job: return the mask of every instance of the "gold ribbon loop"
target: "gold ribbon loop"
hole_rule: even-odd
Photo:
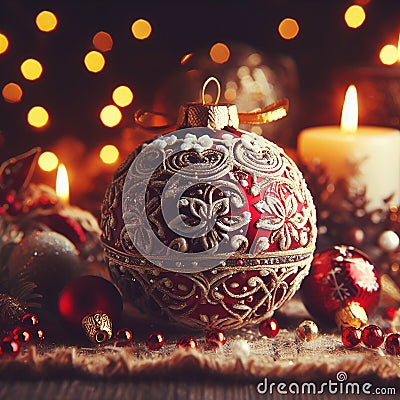
[[[289,101],[287,98],[283,98],[265,107],[259,111],[247,113],[239,113],[239,118],[240,124],[250,124],[254,125],[267,124],[280,119],[284,117],[288,114],[289,106]]]
[[[217,105],[220,99],[221,91],[221,87],[220,83],[216,77],[211,76],[204,82],[202,90],[202,104],[204,105],[206,104],[205,99],[205,93],[206,89],[210,82],[214,82],[216,84],[217,88],[217,96],[214,104]]]

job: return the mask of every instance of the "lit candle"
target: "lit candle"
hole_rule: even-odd
[[[68,174],[66,168],[64,164],[59,164],[57,172],[56,183],[56,192],[61,201],[65,204],[69,204],[69,185]]]
[[[343,108],[341,127],[333,126],[322,126],[305,129],[300,134],[298,140],[298,152],[300,160],[306,165],[318,163],[323,167],[332,183],[340,179],[346,179],[353,189],[366,189],[367,211],[388,207],[383,201],[391,196],[390,204],[398,205],[400,196],[400,132],[395,129],[373,126],[358,126],[358,115],[357,94],[355,86],[351,85],[347,91]]]

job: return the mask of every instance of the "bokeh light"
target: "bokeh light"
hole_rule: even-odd
[[[299,32],[299,27],[298,23],[295,19],[289,18],[284,18],[280,23],[278,27],[278,31],[282,38],[288,40],[294,39],[298,34]]]
[[[111,164],[115,163],[118,160],[119,154],[118,148],[113,145],[105,145],[101,150],[99,155],[104,164]]]
[[[225,100],[229,102],[234,102],[236,99],[237,93],[235,88],[230,88],[230,87],[225,90],[224,95]]]
[[[105,65],[105,59],[103,55],[100,52],[96,51],[89,51],[91,52],[87,53],[84,59],[84,63],[86,67],[89,72],[97,73],[101,71],[102,71]]]
[[[355,29],[361,26],[364,22],[366,18],[366,15],[364,10],[361,6],[357,5],[351,5],[346,11],[344,17],[346,23],[348,27]]]
[[[46,151],[41,154],[38,159],[38,164],[39,166],[43,171],[48,172],[55,170],[57,168],[59,161],[57,156],[54,152]]]
[[[4,34],[0,33],[0,54],[2,54],[6,52],[8,48],[9,44],[8,38]]]
[[[43,31],[44,32],[49,32],[53,31],[56,27],[58,23],[58,22],[57,18],[55,14],[51,12],[46,10],[39,13],[36,18],[36,24],[39,30]]]
[[[141,40],[147,39],[150,35],[152,31],[152,27],[150,23],[147,20],[143,19],[139,19],[132,23],[131,30],[133,35],[136,39]]]
[[[131,104],[133,100],[133,94],[130,88],[126,86],[120,86],[115,89],[114,90],[112,94],[112,98],[116,105],[120,107],[125,107]]]
[[[209,53],[211,58],[215,63],[222,64],[228,61],[230,57],[230,52],[229,48],[226,44],[222,43],[215,43],[211,48]]]
[[[380,52],[379,57],[382,63],[386,65],[392,65],[396,63],[399,59],[398,48],[393,45],[389,44],[384,46],[383,46]]]
[[[183,65],[184,64],[189,61],[189,60],[193,55],[193,53],[189,53],[187,54],[186,54],[181,58],[180,63],[181,64]]]
[[[27,59],[22,63],[20,68],[21,72],[25,79],[33,81],[39,79],[42,74],[43,70],[43,68],[41,64],[38,60],[34,59]]]
[[[113,40],[110,34],[106,32],[102,31],[100,31],[94,35],[92,42],[95,48],[100,51],[102,52],[106,52],[112,50],[113,44]]]
[[[100,115],[100,119],[103,124],[108,127],[113,127],[117,126],[120,122],[122,118],[122,114],[120,110],[114,105],[107,105],[101,110]]]
[[[30,125],[36,128],[41,128],[45,126],[48,123],[49,119],[49,115],[47,111],[44,107],[40,106],[34,106],[28,111],[27,120]]]
[[[4,100],[10,103],[17,103],[21,101],[23,93],[22,89],[18,84],[11,82],[10,82],[3,87],[2,93]]]

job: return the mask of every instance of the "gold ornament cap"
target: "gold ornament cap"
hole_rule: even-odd
[[[109,316],[104,313],[99,312],[85,316],[82,320],[82,327],[90,341],[97,344],[102,343],[112,338],[112,322]]]
[[[202,92],[202,103],[188,103],[181,106],[179,110],[177,124],[179,128],[202,127],[207,127],[214,130],[220,130],[226,127],[232,127],[237,129],[239,125],[239,118],[236,105],[232,104],[218,104],[220,98],[221,90],[219,81],[215,77],[210,77],[204,82]],[[205,91],[209,83],[215,82],[217,86],[217,96],[214,104],[206,104],[205,99]]]
[[[338,327],[342,329],[347,327],[351,327],[360,328],[366,325],[368,321],[368,317],[365,310],[359,303],[355,302],[350,302],[345,306],[338,310],[335,314],[335,321]]]

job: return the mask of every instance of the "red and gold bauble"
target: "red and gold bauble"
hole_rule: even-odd
[[[83,329],[92,342],[100,343],[112,338],[112,320],[118,319],[121,315],[123,306],[121,297],[118,291],[112,283],[101,277],[88,275],[77,278],[65,286],[59,297],[58,307],[60,315],[68,327],[76,331],[81,331]]]
[[[315,254],[310,273],[303,282],[301,290],[302,299],[309,312],[319,321],[332,324],[336,321],[341,326],[349,325],[357,327],[365,325],[367,321],[363,319],[363,315],[370,316],[378,305],[380,294],[380,278],[372,262],[366,254],[351,246],[340,245]]]
[[[102,207],[102,240],[111,276],[127,297],[140,307],[144,305],[153,315],[163,315],[180,324],[203,329],[235,329],[250,323],[258,323],[268,317],[297,291],[303,278],[307,275],[315,246],[316,234],[315,208],[310,193],[298,168],[280,147],[255,133],[238,130],[239,117],[235,105],[203,104],[191,103],[181,107],[177,130],[159,137],[135,150],[116,172],[106,194]],[[252,119],[267,120],[266,115],[253,114]],[[286,111],[277,103],[276,110]]]

